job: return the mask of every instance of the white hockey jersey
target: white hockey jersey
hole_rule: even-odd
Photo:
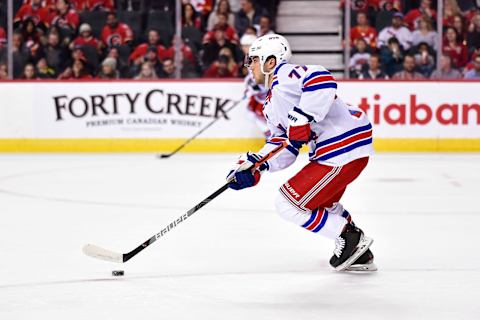
[[[277,66],[272,76],[272,85],[264,104],[264,112],[271,134],[266,144],[259,152],[262,155],[266,154],[287,138],[287,132],[289,124],[289,112],[305,117],[310,124],[314,138],[308,143],[310,160],[331,166],[340,166],[359,158],[369,156],[373,153],[372,140],[372,126],[366,114],[358,107],[348,105],[336,96],[337,84],[330,72],[321,66],[313,65],[302,66],[284,63]],[[267,163],[270,171],[276,171],[287,167],[294,162],[299,151],[290,144],[286,149]]]

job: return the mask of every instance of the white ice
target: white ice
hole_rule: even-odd
[[[259,186],[243,191],[228,190],[158,241],[125,264],[115,264],[93,259],[82,254],[81,247],[88,242],[121,252],[129,251],[160,230],[224,184],[224,178],[237,156],[232,154],[212,155],[181,154],[165,160],[156,159],[153,155],[0,155],[0,320],[23,319],[242,319],[480,319],[480,211],[478,206],[480,185],[480,154],[381,154],[372,158],[365,172],[347,190],[343,202],[361,228],[376,241],[372,246],[379,272],[369,274],[350,274],[333,272],[327,264],[334,246],[332,242],[286,222],[276,215],[273,202],[280,184],[307,162],[304,154],[293,167],[282,172],[263,176]],[[109,274],[116,269],[125,270],[125,277],[114,278]]]

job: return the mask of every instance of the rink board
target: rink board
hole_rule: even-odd
[[[165,152],[172,151],[207,126],[212,125],[181,151],[190,152],[238,152],[258,149],[264,142],[262,134],[249,115],[243,98],[244,86],[241,81],[130,81],[60,82],[56,81],[38,82],[0,82],[0,94],[2,101],[0,112],[0,152]],[[420,81],[414,82],[389,81],[385,82],[375,82],[339,81],[338,95],[348,103],[359,106],[367,113],[374,127],[375,147],[376,151],[480,151],[480,103],[477,92],[480,87],[480,82],[455,81],[441,82]]]

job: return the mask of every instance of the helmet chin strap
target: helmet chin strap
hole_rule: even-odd
[[[265,79],[264,84],[265,88],[266,88],[270,89],[269,84],[270,75],[274,72],[275,68],[271,68],[273,69],[269,72],[266,72],[264,69],[264,62],[261,66],[261,72],[265,75]]]

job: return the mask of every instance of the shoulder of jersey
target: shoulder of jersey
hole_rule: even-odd
[[[322,76],[323,80],[327,80],[323,77],[327,76],[331,76],[331,73],[324,67],[320,65],[299,65],[286,63],[282,63],[275,71],[272,76],[273,78],[272,85],[272,89],[277,86],[284,87],[282,86],[296,85],[301,84],[302,88],[305,82],[313,78],[317,78],[318,76]],[[331,77],[330,81],[334,81],[333,77]]]

